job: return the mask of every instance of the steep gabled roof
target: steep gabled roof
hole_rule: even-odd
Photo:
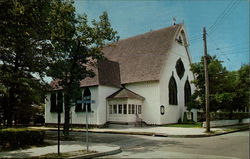
[[[134,99],[145,100],[145,98],[133,92],[132,91],[125,88],[123,88],[119,90],[106,98],[109,99],[123,99],[127,98]]]
[[[149,81],[158,81],[160,78],[160,74],[163,67],[164,67],[167,60],[167,57],[176,39],[176,37],[184,24],[177,24],[172,26],[158,30],[153,31],[149,32],[129,38],[121,40],[104,48],[103,50],[104,56],[111,61],[102,62],[104,61],[98,63],[98,67],[91,69],[95,72],[96,76],[92,78],[87,78],[81,81],[81,87],[93,86],[100,85],[108,85],[110,86],[121,87],[121,84],[140,82]],[[55,81],[51,84],[55,85],[57,82]]]
[[[80,87],[84,87],[100,85],[112,86],[116,87],[121,88],[120,76],[120,72],[119,65],[117,62],[106,60],[100,60],[96,63],[95,64],[96,66],[91,65],[87,67],[90,69],[95,73],[95,76],[92,78],[88,77],[80,81]],[[51,87],[52,85],[53,90],[60,90],[63,88],[59,86],[58,85],[59,80],[55,80],[50,83]]]
[[[149,32],[144,34],[122,40],[119,41],[112,46],[107,47],[103,49],[104,55],[110,60],[118,62],[120,66],[121,83],[123,84],[130,83],[148,81],[154,81],[160,79],[160,73],[162,68],[165,64],[168,54],[176,38],[176,34],[181,30],[182,24],[178,24],[169,27],[154,31]]]
[[[96,75],[92,78],[89,78],[89,77],[85,79],[80,82],[80,87],[92,86],[99,85],[104,85],[117,87],[121,87],[120,76],[120,70],[119,65],[117,62],[106,60],[102,60],[97,62],[97,68],[92,68],[92,69]]]

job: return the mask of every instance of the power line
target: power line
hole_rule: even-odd
[[[212,37],[213,36],[211,36],[208,34],[207,34],[209,38],[210,38],[212,42],[217,48],[216,50],[220,51],[221,54],[220,55],[235,54],[243,52],[245,52],[249,51],[249,48],[247,47],[248,48],[244,47],[239,49],[238,47],[238,49],[224,50],[223,50],[220,48]],[[210,51],[212,51],[211,49]],[[226,52],[228,53],[225,53]]]
[[[244,43],[236,44],[228,46],[218,48],[218,47],[210,49],[211,50],[225,49],[229,48],[230,49],[235,48],[236,49],[240,49],[246,47],[248,47],[248,45],[250,43],[246,42]],[[244,45],[246,45],[247,43],[247,46]],[[242,48],[242,46],[243,46],[243,47]]]
[[[210,34],[211,35],[216,29],[216,28],[220,22],[221,22],[228,17],[239,4],[240,2],[240,0],[235,0],[233,3],[233,0],[228,4],[228,6],[226,8],[220,15],[216,20],[212,26],[208,29],[208,31]]]
[[[231,0],[224,10],[223,11],[217,18],[213,24],[208,28],[208,32],[210,30],[218,23],[219,19],[221,19],[221,17],[223,17],[226,13],[228,9],[229,7],[230,9],[231,4],[232,6],[233,0]]]

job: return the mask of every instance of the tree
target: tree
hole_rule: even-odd
[[[34,75],[38,75],[42,79],[45,75],[46,70],[48,69],[49,55],[52,46],[47,42],[48,36],[47,19],[50,6],[50,0],[10,0],[12,1],[5,0],[1,0],[0,4],[0,61],[1,65],[0,70],[1,74],[0,79],[1,84],[6,88],[8,96],[8,104],[6,107],[7,126],[12,126],[13,115],[18,106],[18,101],[22,95],[24,95],[23,89],[34,88],[33,86],[42,86],[44,83],[34,78]],[[32,90],[29,94],[24,94],[27,96],[32,95]]]
[[[217,56],[210,57],[212,56],[208,56],[208,68],[210,88],[209,87],[210,93],[210,110],[212,111],[216,111],[222,108],[221,104],[228,100],[228,98],[231,98],[231,94],[227,94],[225,91],[226,86],[225,83],[228,72],[225,67],[222,66],[222,61],[220,61],[215,57]],[[192,64],[191,65],[191,70],[194,74],[196,79],[192,81],[196,87],[195,93],[192,95],[193,102],[189,104],[189,107],[193,107],[205,109],[205,79],[204,72],[203,57],[202,57],[200,62]],[[197,102],[199,103],[197,106]]]
[[[236,93],[235,97],[234,102],[238,109],[243,109],[247,107],[250,108],[250,100],[249,102],[250,92],[249,88],[250,84],[250,65],[244,65],[234,74],[236,74],[235,95]]]
[[[69,119],[70,107],[72,106],[72,102],[76,95],[79,90],[79,81],[87,77],[93,77],[94,75],[93,71],[88,67],[91,63],[95,63],[98,59],[102,59],[103,55],[101,51],[104,46],[109,42],[113,42],[119,39],[116,35],[117,32],[112,29],[109,21],[107,13],[105,11],[100,17],[100,21],[93,20],[90,25],[87,18],[87,15],[79,16],[75,16],[75,9],[72,2],[56,0],[52,2],[52,9],[50,13],[49,19],[51,32],[51,42],[54,47],[53,55],[52,57],[54,62],[50,66],[50,70],[48,75],[58,82],[58,86],[62,88],[64,93],[64,109],[65,113],[64,130],[64,134],[67,138],[69,131]]]
[[[213,57],[209,56],[208,65],[209,78],[210,86],[210,105],[211,105],[210,109],[213,111],[221,110],[230,112],[230,117],[232,117],[233,111],[237,109],[242,109],[249,106],[249,98],[250,92],[248,88],[250,84],[250,77],[249,79],[250,71],[250,66],[246,65],[242,66],[239,71],[227,71],[225,67],[222,66],[222,61],[219,61],[214,55]],[[201,62],[195,63],[191,65],[191,70],[194,74],[196,78],[193,82],[197,88],[192,96],[192,102],[188,104],[188,109],[195,108],[201,109],[205,109],[205,81],[204,76],[203,59],[202,57]]]

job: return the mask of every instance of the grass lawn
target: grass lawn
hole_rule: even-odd
[[[202,128],[202,122],[197,122],[195,123],[187,123],[173,124],[165,125],[165,127],[176,127],[191,128]]]

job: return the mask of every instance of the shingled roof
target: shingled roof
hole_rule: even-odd
[[[83,80],[80,81],[80,87],[94,86],[99,85],[113,86],[116,87],[121,88],[120,76],[120,72],[119,65],[117,62],[106,60],[99,60],[96,64],[96,66],[88,66],[95,74],[96,75],[92,78],[88,77]],[[55,80],[50,83],[51,87],[52,85],[53,90],[60,90],[63,88],[58,85],[59,80]]]
[[[120,70],[119,65],[117,62],[106,60],[102,60],[97,62],[97,68],[92,68],[92,69],[96,75],[92,78],[89,77],[85,79],[80,82],[80,87],[92,86],[99,85],[105,85],[110,86],[121,87],[120,76]]]
[[[109,99],[119,99],[128,98],[132,99],[130,98],[134,99],[145,100],[145,98],[133,92],[132,91],[125,88],[123,88],[119,90],[106,98]]]
[[[181,30],[182,24],[178,24],[169,27],[154,31],[149,32],[144,34],[129,38],[121,40],[114,44],[114,46],[110,46],[103,49],[104,55],[110,60],[118,62],[120,66],[121,83],[123,84],[130,83],[148,81],[155,81],[160,79],[160,73],[162,68],[165,64],[167,58],[167,54],[168,54],[176,38],[176,34]]]
[[[140,82],[149,81],[158,81],[160,78],[160,74],[163,67],[167,59],[167,56],[171,49],[174,42],[175,42],[177,34],[182,28],[183,24],[177,24],[172,26],[158,30],[153,31],[125,39],[119,41],[104,48],[103,50],[104,56],[110,60],[105,62],[103,61],[98,63],[98,68],[93,69],[96,75],[95,77],[82,80],[80,86],[82,87],[100,85],[106,85],[118,87],[121,87],[121,84]]]

